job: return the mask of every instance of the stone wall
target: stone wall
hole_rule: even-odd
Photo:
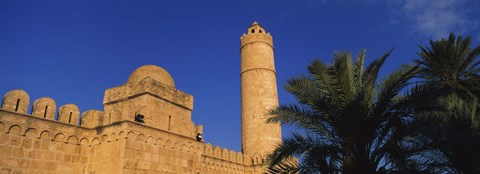
[[[227,173],[232,174],[252,174],[263,173],[265,162],[266,164],[266,159],[260,156],[253,157],[237,152],[209,144],[204,144],[204,149],[200,159],[201,167],[201,173],[212,174],[223,174]]]
[[[32,114],[27,114],[30,102],[28,94],[22,90],[14,90],[5,94],[0,113],[0,174],[123,174],[141,173],[146,174],[162,173],[183,174],[224,174],[261,173],[264,160],[261,156],[250,157],[241,153],[197,141],[194,136],[187,136],[171,131],[149,126],[129,120],[121,120],[111,121],[113,116],[97,110],[89,110],[82,113],[75,105],[71,104],[60,107],[57,113],[55,100],[46,97],[38,99],[33,103]],[[59,119],[55,121],[55,112]],[[79,123],[78,115],[82,116]],[[201,131],[201,126],[197,127]]]
[[[10,111],[0,110],[0,173],[15,174],[23,173],[28,174],[54,173],[57,174],[65,173],[80,174],[86,173],[90,149],[88,139],[89,133],[80,128],[71,125],[31,116],[12,112]]]

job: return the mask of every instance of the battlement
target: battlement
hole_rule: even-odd
[[[246,35],[244,32],[240,38],[240,49],[242,49],[245,45],[256,42],[261,42],[265,43],[269,45],[273,48],[273,39],[270,33],[269,33],[261,26],[256,22],[254,22],[248,29]]]
[[[74,104],[67,104],[60,106],[57,113],[56,106],[56,102],[51,98],[47,97],[43,97],[38,99],[33,102],[31,113],[27,114],[30,102],[30,98],[27,92],[21,89],[17,89],[8,92],[5,94],[3,99],[1,109],[7,111],[18,113],[24,115],[32,116],[41,119],[51,120],[59,122],[73,125],[77,126],[92,125],[99,126],[103,123],[93,123],[89,116],[82,118],[80,123],[80,111],[78,107]],[[92,111],[86,111],[81,115],[87,115]]]
[[[225,148],[222,148],[218,146],[212,146],[211,144],[207,143],[208,144],[203,144],[203,153],[202,155],[216,159],[222,160],[230,162],[239,164],[243,164],[244,157],[242,153],[233,151],[234,150],[229,150]]]
[[[76,124],[75,120],[80,112],[77,106],[73,104],[67,104],[60,107],[57,115],[59,119],[55,120],[55,111],[56,105],[53,99],[45,97],[35,100],[32,110],[32,114],[27,114],[29,96],[24,90],[12,90],[5,95],[0,113],[0,148],[4,149],[0,154],[5,157],[4,161],[12,161],[6,165],[0,164],[0,167],[14,168],[31,172],[25,165],[35,165],[37,170],[79,174],[85,171],[104,173],[118,173],[122,171],[148,171],[164,173],[195,173],[192,171],[203,171],[207,173],[232,173],[236,174],[249,173],[261,173],[262,167],[266,161],[265,157],[258,155],[250,156],[224,148],[205,143],[189,136],[185,136],[135,122],[131,120],[122,120],[109,124],[105,124],[104,112],[97,110],[89,110],[82,113],[80,125]],[[203,126],[199,125],[195,127],[197,133],[202,133]],[[13,163],[20,160],[21,164]]]
[[[49,97],[41,97],[33,102],[31,113],[27,113],[30,106],[30,96],[26,91],[19,89],[18,89],[7,92],[4,96],[1,107],[1,109],[8,111],[31,116],[43,119],[51,120],[72,125],[90,128],[107,125],[119,121],[121,113],[109,113],[108,118],[104,118],[104,112],[97,110],[88,110],[81,113],[77,105],[73,104],[66,104],[59,107],[57,112],[57,106],[55,100]],[[190,95],[168,86],[162,85],[150,78],[145,78],[136,85],[127,84],[106,90],[105,98],[106,104],[113,103],[135,97],[135,95],[142,94],[147,94],[172,103],[191,111],[193,108],[193,97]]]
[[[203,151],[202,155],[213,159],[222,160],[227,162],[239,164],[244,165],[258,165],[266,163],[267,160],[265,156],[261,156],[260,154],[256,154],[252,156],[244,154],[240,152],[236,152],[232,150],[229,150],[225,148],[221,148],[220,146],[212,146],[211,144],[207,143],[208,144],[203,144]]]

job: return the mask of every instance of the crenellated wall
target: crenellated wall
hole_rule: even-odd
[[[80,120],[80,111],[77,105],[73,104],[67,104],[60,106],[57,113],[56,106],[56,102],[51,98],[47,97],[43,97],[35,100],[32,106],[31,115],[32,116],[49,120],[54,120],[60,122],[74,125],[79,126],[92,128],[94,127],[103,125],[103,112],[96,110],[88,110],[81,114],[86,116]],[[2,102],[1,109],[7,111],[9,111],[21,114],[27,114],[29,106],[30,100],[28,93],[23,90],[17,89],[18,90],[13,90],[5,94]],[[58,118],[55,120],[55,116]]]
[[[89,153],[90,137],[92,137],[94,132],[83,129],[80,127],[55,121],[41,117],[37,117],[18,112],[6,110],[3,107],[0,111],[0,173],[48,173],[86,173]]]
[[[120,113],[112,112],[108,115],[98,110],[89,110],[81,112],[75,104],[62,105],[56,111],[56,103],[53,99],[45,97],[35,100],[32,105],[32,114],[27,114],[30,101],[29,96],[24,90],[14,90],[5,94],[0,111],[0,173],[13,173],[88,174],[152,173],[226,174],[261,173],[265,159],[260,156],[251,157],[247,155],[199,141],[193,136],[187,136],[159,128],[135,122],[131,120],[122,120]],[[194,128],[195,133],[203,133],[203,127],[199,125]]]
[[[209,144],[203,144],[203,152],[200,159],[201,163],[201,169],[202,173],[215,174],[223,174],[228,173],[237,174],[252,173],[250,174],[259,173],[263,173],[264,165],[266,163],[266,159],[260,155],[253,157],[237,152]]]
[[[241,41],[240,46],[242,49],[245,45],[250,44],[256,42],[261,42],[266,44],[273,48],[273,38],[270,33],[253,33],[249,30],[250,31],[246,34],[242,34],[242,35],[240,38]],[[258,31],[257,32],[262,29],[254,29]]]

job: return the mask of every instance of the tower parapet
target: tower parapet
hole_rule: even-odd
[[[269,45],[273,48],[273,39],[270,33],[269,33],[261,26],[256,22],[254,22],[248,29],[246,35],[245,33],[240,37],[241,43],[241,48],[248,44],[256,42],[263,42]]]

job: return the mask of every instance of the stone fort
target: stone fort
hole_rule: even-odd
[[[276,74],[274,63],[274,53],[272,36],[255,21],[240,38],[241,68],[240,66],[241,89],[242,153],[206,143],[202,140],[202,125],[195,125],[190,118],[193,107],[193,96],[175,88],[174,80],[165,69],[154,65],[145,65],[135,70],[123,85],[107,89],[103,100],[104,110],[89,110],[81,112],[75,104],[66,104],[58,107],[53,99],[45,97],[34,100],[30,107],[30,98],[26,91],[18,89],[7,92],[4,96],[0,111],[0,174],[157,174],[161,173],[190,174],[252,174],[263,173],[265,169],[266,157],[281,141],[281,125],[265,123],[264,117],[267,110],[278,105]],[[31,113],[27,112],[31,106]]]

